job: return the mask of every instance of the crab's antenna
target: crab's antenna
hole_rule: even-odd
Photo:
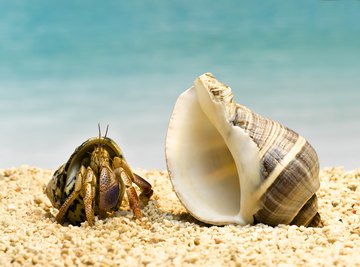
[[[98,159],[100,164],[101,160],[101,151],[100,147],[102,146],[101,134],[101,130],[100,123],[98,123],[99,136],[98,151]],[[99,168],[101,167],[99,166],[98,166]]]
[[[99,139],[101,138],[101,132],[100,123],[98,123]]]
[[[109,125],[107,125],[106,132],[105,131],[105,136],[103,137],[107,137],[107,136]]]

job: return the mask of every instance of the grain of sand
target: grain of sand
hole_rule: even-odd
[[[319,210],[324,224],[324,228],[310,228],[282,225],[275,227],[259,224],[252,226],[211,226],[198,222],[190,216],[179,202],[173,191],[166,172],[137,170],[137,172],[151,182],[154,188],[154,195],[148,205],[143,209],[144,217],[140,222],[133,219],[126,202],[110,219],[98,220],[92,228],[85,222],[79,227],[57,224],[53,218],[57,211],[53,208],[42,190],[52,175],[52,171],[25,166],[18,168],[0,170],[0,227],[1,231],[0,248],[0,266],[64,266],[83,265],[106,266],[272,266],[360,266],[360,169],[348,173],[340,168],[328,168],[321,171],[321,188],[318,193],[319,201]]]

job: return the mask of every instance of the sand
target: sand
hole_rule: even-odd
[[[90,265],[101,266],[117,265],[122,266],[360,266],[360,169],[348,173],[340,168],[326,168],[321,171],[321,188],[318,193],[320,210],[324,224],[324,228],[310,228],[282,225],[275,227],[260,224],[253,226],[211,226],[198,222],[189,215],[179,202],[173,191],[166,172],[138,170],[136,171],[154,185],[154,195],[148,205],[143,209],[144,217],[141,221],[133,219],[126,202],[121,210],[105,220],[97,220],[92,228],[85,222],[79,227],[59,225],[54,219],[57,210],[53,208],[42,190],[52,175],[52,171],[25,166],[18,168],[0,170],[0,227],[1,231],[0,250],[0,266],[36,265],[57,266]]]

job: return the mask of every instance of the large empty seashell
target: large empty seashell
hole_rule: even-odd
[[[316,153],[310,144],[301,136],[281,124],[258,115],[247,108],[234,102],[231,88],[217,81],[212,74],[206,73],[195,80],[194,85],[179,96],[176,104],[169,125],[166,141],[166,158],[169,175],[175,191],[181,202],[194,217],[203,222],[220,225],[229,224],[250,224],[258,222],[270,225],[289,224],[316,226],[320,224],[320,216],[317,211],[317,198],[315,194],[319,187],[319,163]]]

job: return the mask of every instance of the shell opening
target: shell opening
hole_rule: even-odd
[[[247,224],[253,222],[253,215],[257,209],[257,201],[253,201],[255,188],[260,179],[256,146],[242,130],[228,122],[221,103],[216,103],[211,99],[208,90],[195,82],[195,86],[184,92],[179,98],[176,104],[171,118],[167,136],[166,147],[167,163],[174,189],[181,202],[194,217],[204,222],[221,225],[230,223]]]

